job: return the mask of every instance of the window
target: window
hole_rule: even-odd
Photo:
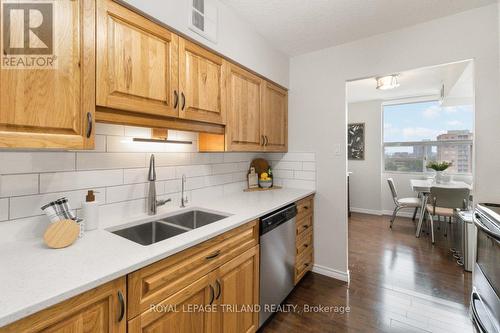
[[[414,172],[427,172],[426,164],[430,161],[447,161],[453,163],[447,171],[453,173],[472,173],[473,111],[472,105],[442,107],[438,101],[424,102],[388,105],[383,106],[384,131],[383,136],[383,155],[385,171]]]

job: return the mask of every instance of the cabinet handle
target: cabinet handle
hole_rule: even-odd
[[[264,146],[265,140],[264,135],[261,135],[261,146]]]
[[[214,301],[215,295],[214,289],[212,285],[209,285],[210,289],[210,300],[209,305],[212,305]]]
[[[212,259],[217,257],[217,255],[218,257],[221,251],[219,250],[215,251],[214,253],[207,256],[206,259]]]
[[[267,148],[268,143],[268,139],[267,135],[263,136],[265,137],[265,145]]]
[[[185,100],[186,102],[185,97],[185,96],[183,92],[181,92],[182,105],[181,110],[184,110],[185,106]]]
[[[87,112],[87,128],[86,137],[89,139],[92,133],[93,127],[93,123],[92,114],[91,112]]]
[[[179,98],[178,93],[175,89],[174,92],[174,103],[173,108],[176,109],[178,105],[178,100]]]
[[[218,289],[216,290],[218,290],[217,295],[215,298],[217,301],[221,295],[221,285],[219,281],[220,280],[216,280],[216,284]]]
[[[118,318],[118,322],[120,322],[123,320],[125,312],[125,304],[123,295],[121,291],[118,291],[118,298],[120,305],[120,314]]]

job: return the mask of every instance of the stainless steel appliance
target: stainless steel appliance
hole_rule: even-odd
[[[292,204],[265,216],[260,219],[260,305],[259,328],[271,316],[276,306],[280,305],[282,302],[292,290],[294,286],[295,246],[296,225],[295,218],[297,211],[295,204]]]
[[[476,332],[485,333],[495,333],[500,332],[500,228],[500,204],[495,204],[485,203],[483,204],[478,204],[473,216],[474,222],[477,228],[477,241],[476,262],[474,266],[473,277],[473,290],[471,296],[471,316]]]

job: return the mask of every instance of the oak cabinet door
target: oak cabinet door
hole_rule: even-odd
[[[160,302],[151,305],[150,309],[129,321],[128,328],[128,333],[162,333],[166,332],[173,333],[192,333],[211,332],[213,317],[213,313],[203,310],[213,302],[215,296],[214,289],[212,285],[212,274],[207,274],[181,290],[175,294]]]
[[[16,3],[1,1],[2,15],[10,16],[10,24],[4,26],[4,36],[9,35],[11,39],[3,38],[0,68],[0,147],[15,148],[54,148],[73,149],[92,148],[94,144],[93,134],[95,99],[95,0],[61,0],[44,3]],[[40,20],[40,27],[34,32],[26,33],[27,20]],[[30,6],[47,6],[43,7],[30,8]],[[38,13],[33,16],[26,13]]]
[[[266,81],[263,97],[263,112],[261,129],[265,139],[265,143],[264,144],[266,151],[287,151],[288,135],[288,96],[287,91],[276,86]]]
[[[126,327],[125,309],[126,287],[126,278],[122,277],[91,290],[47,309],[41,311],[4,327],[0,328],[0,333],[67,333],[126,333]]]
[[[186,119],[221,124],[225,124],[225,92],[223,72],[223,62],[222,58],[182,38],[179,38],[179,85],[180,95],[179,116]]]
[[[227,63],[227,87],[227,118],[226,131],[227,151],[259,151],[264,150],[262,136],[260,131],[263,88],[265,83],[262,79],[234,65]]]
[[[98,0],[98,15],[97,21],[98,29],[97,54],[97,105],[105,107],[152,115],[177,117],[178,91],[178,36],[157,24],[110,0]]]
[[[255,332],[258,328],[258,312],[254,311],[254,305],[259,304],[259,246],[257,245],[234,259],[223,265],[218,269],[215,290],[216,288],[216,299],[219,305],[217,326],[219,332],[229,333],[240,332],[244,333]]]

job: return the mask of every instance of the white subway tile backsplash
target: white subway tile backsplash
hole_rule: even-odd
[[[0,221],[5,221],[9,219],[9,198],[3,198],[5,199],[0,199]]]
[[[75,169],[75,153],[69,152],[0,152],[0,174],[9,174],[32,173],[63,171],[70,171]]]
[[[123,136],[124,134],[124,126],[120,125],[107,124],[101,123],[96,123],[96,134],[104,135],[119,136]]]
[[[109,169],[137,168],[146,166],[146,153],[77,153],[77,170],[86,170]]]
[[[158,199],[172,198],[172,202],[159,208],[159,213],[167,207],[177,207],[180,203],[181,178],[184,173],[187,177],[186,194],[190,201],[224,194],[240,192],[247,187],[247,175],[251,159],[261,157],[269,160],[274,169],[275,184],[287,187],[315,188],[315,153],[198,153],[198,134],[179,131],[169,131],[169,139],[192,141],[192,144],[150,143],[133,142],[132,137],[150,137],[151,131],[147,128],[102,124],[96,124],[95,150],[56,152],[0,152],[0,222],[0,239],[22,239],[41,236],[47,225],[47,219],[39,209],[43,204],[63,196],[68,197],[71,206],[81,214],[81,205],[88,189],[96,189],[101,193],[95,193],[100,204],[102,228],[123,223],[146,212],[146,199],[149,187],[147,178],[150,154],[155,153]]]
[[[180,178],[184,175],[186,175],[186,177],[192,177],[209,175],[212,173],[212,169],[210,165],[188,165],[186,166],[182,166],[176,167],[176,178]]]
[[[301,170],[302,168],[302,162],[279,161],[278,161],[275,161],[271,163],[272,167],[276,170]]]
[[[114,170],[86,171],[54,173],[40,174],[40,193],[67,191],[78,189],[93,188],[108,186],[121,185],[123,182],[123,170],[119,169]]]
[[[298,170],[294,171],[294,177],[295,179],[310,180],[315,180],[316,178],[316,173],[312,171],[296,171]]]
[[[50,202],[63,197],[67,197],[71,208],[74,209],[80,209],[84,201],[87,194],[87,190],[78,190],[80,191],[58,192],[54,193],[37,195],[16,197],[10,198],[10,219],[16,219],[40,215],[44,214],[40,208],[42,206]],[[100,189],[94,189],[99,193],[95,193],[97,201],[104,203],[106,194],[104,188]]]
[[[145,198],[147,197],[148,190],[150,185],[146,183],[139,184],[127,185],[120,186],[106,187],[106,203],[112,203],[131,200]],[[157,183],[156,186],[159,193],[163,193],[163,186],[161,183]]]
[[[0,178],[0,197],[9,197],[26,195],[37,194],[39,190],[39,174],[23,174],[21,175],[2,175]]]
[[[161,153],[155,154],[155,161],[157,166],[171,166],[186,165],[190,164],[190,154],[185,152],[172,152],[168,153]],[[149,155],[147,155],[147,158],[149,162]]]
[[[314,162],[303,162],[302,165],[302,169],[306,171],[316,171],[316,163]]]

